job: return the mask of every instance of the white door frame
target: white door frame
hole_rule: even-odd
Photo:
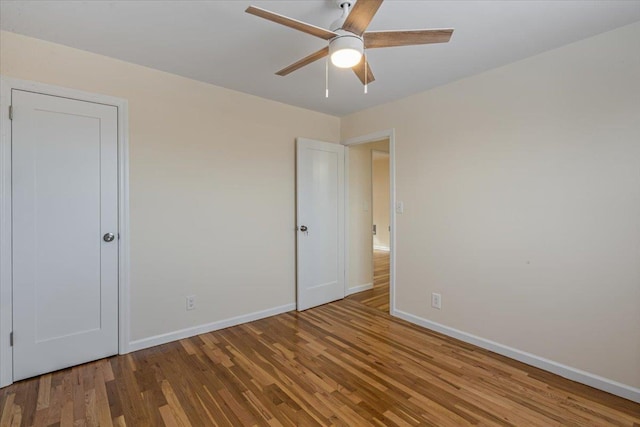
[[[389,139],[390,197],[390,252],[390,314],[395,316],[396,310],[395,302],[396,256],[396,213],[395,209],[396,201],[395,178],[395,129],[392,128],[357,137],[347,139],[341,142],[342,145],[351,146],[373,142],[385,139]],[[345,150],[345,155],[345,296],[348,291],[349,257],[349,216],[350,212],[349,199],[349,183],[348,179],[349,175],[349,150]]]
[[[118,348],[119,354],[129,353],[130,318],[129,307],[129,279],[130,275],[129,248],[129,161],[128,138],[128,101],[123,99],[45,84],[0,76],[0,292],[0,388],[13,383],[13,353],[9,338],[12,328],[13,309],[12,304],[12,241],[11,146],[12,137],[9,110],[12,89],[20,90],[109,105],[117,107],[118,133],[118,220],[119,245],[118,300],[119,307],[118,316]]]

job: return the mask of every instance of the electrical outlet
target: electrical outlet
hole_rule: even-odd
[[[195,308],[195,299],[196,299],[195,295],[191,295],[186,297],[186,309],[187,311],[196,309]]]
[[[437,293],[432,293],[431,300],[431,305],[432,307],[437,309],[441,309],[441,294]]]

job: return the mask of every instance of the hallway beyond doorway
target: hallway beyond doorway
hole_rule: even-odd
[[[390,263],[390,251],[373,250],[374,266],[373,288],[353,295],[348,298],[384,312],[389,314],[389,304],[390,300],[389,291]]]

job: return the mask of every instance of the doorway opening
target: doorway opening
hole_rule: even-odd
[[[346,268],[345,295],[375,309],[393,314],[393,238],[394,234],[393,163],[393,132],[389,131],[382,134],[367,136],[343,143],[347,146],[345,155],[347,188],[346,201],[347,220],[346,225]]]
[[[367,304],[384,311],[389,312],[389,288],[390,266],[389,260],[391,223],[390,218],[390,193],[389,152],[372,149],[371,156],[372,230],[372,234],[373,284],[372,294]]]

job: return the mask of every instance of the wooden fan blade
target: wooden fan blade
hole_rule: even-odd
[[[384,0],[358,0],[355,5],[349,13],[341,29],[360,35],[363,34],[379,8],[383,1]]]
[[[278,75],[284,76],[317,60],[327,56],[329,52],[328,46],[316,52],[315,52],[283,69],[275,73]]]
[[[315,36],[326,40],[330,40],[338,35],[331,31],[281,15],[253,6],[250,6],[244,11],[248,13],[280,24]]]
[[[364,85],[373,82],[375,79],[368,62],[363,58],[360,63],[352,68],[355,73],[362,83]],[[365,69],[366,71],[366,79],[365,76]]]
[[[434,29],[432,30],[407,30],[366,32],[363,37],[366,49],[400,46],[438,43],[445,43],[449,41],[454,30],[452,29]]]

